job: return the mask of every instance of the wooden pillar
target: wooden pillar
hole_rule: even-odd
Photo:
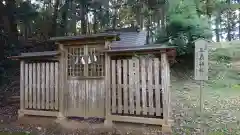
[[[24,84],[25,86],[24,78],[25,64],[24,60],[21,60],[20,65],[20,109],[18,113],[18,116],[21,117],[25,114],[23,114],[24,106],[24,101],[25,103],[24,94],[24,88],[25,90]]]
[[[110,75],[111,75],[109,71],[112,69],[110,69],[111,65],[110,67],[111,62],[110,57],[106,52],[105,55],[105,109],[106,107],[105,112],[105,118],[104,125],[107,126],[112,126],[113,124],[112,125],[111,114],[111,100],[110,95],[111,97],[110,80]],[[109,47],[110,43],[111,42],[107,41],[105,43],[105,48]]]
[[[171,115],[170,111],[171,105],[170,96],[170,69],[168,60],[166,51],[165,50],[161,52],[161,69],[162,81],[161,79],[162,85],[162,92],[163,98],[162,96],[163,104],[163,116],[164,124],[162,126],[162,131],[165,132],[171,132],[171,121],[170,119]]]
[[[65,73],[66,69],[64,68],[66,68],[65,64],[66,66],[65,57],[65,53],[64,46],[61,44],[59,44],[59,50],[61,53],[59,60],[60,66],[59,70],[60,70],[59,74],[60,78],[59,97],[59,110],[58,119],[63,119],[65,118],[64,114],[65,116],[65,107],[64,105],[66,101],[63,100],[65,100],[64,97],[64,91],[66,90],[65,87],[66,87],[65,84],[66,86]]]

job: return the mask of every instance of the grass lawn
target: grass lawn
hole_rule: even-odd
[[[187,134],[191,135],[199,131],[199,122],[202,121],[205,131],[207,135],[240,135],[240,69],[240,44],[238,41],[237,46],[226,47],[222,48],[217,48],[209,51],[209,80],[205,82],[203,92],[204,106],[204,110],[202,114],[202,119],[200,119],[200,109],[199,104],[200,86],[197,82],[193,80],[193,71],[186,70],[180,71],[176,71],[172,72],[172,101],[173,118],[175,121],[174,130],[175,134]],[[178,73],[182,73],[180,75]],[[178,75],[176,78],[176,74]]]
[[[222,134],[231,134],[233,135],[240,134],[240,128],[239,124],[240,118],[240,89],[238,90],[230,88],[215,89],[211,86],[205,86],[203,90],[204,107],[204,111],[202,114],[202,118],[204,125],[205,131],[206,129],[207,134],[211,134],[218,133],[215,135]],[[173,87],[172,88],[173,112],[173,116],[175,123],[174,129],[177,134],[190,133],[192,134],[199,131],[199,126],[198,122],[200,121],[199,97],[200,93],[199,85],[189,80],[188,81],[174,82],[172,83]]]

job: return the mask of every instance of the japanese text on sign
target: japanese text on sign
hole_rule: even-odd
[[[208,42],[204,40],[197,40],[195,43],[195,80],[208,80]]]

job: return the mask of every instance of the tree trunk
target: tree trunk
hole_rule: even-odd
[[[85,35],[86,33],[87,35],[87,27],[86,18],[87,10],[87,6],[84,0],[82,0],[81,5],[81,33]]]
[[[77,21],[76,14],[76,4],[77,3],[73,2],[73,0],[71,0],[72,8],[72,14],[71,12],[72,16],[72,19],[71,23],[72,27],[71,25],[72,31],[74,34],[75,36],[77,34],[76,27],[77,23],[76,25]]]
[[[16,45],[18,42],[18,35],[17,24],[15,18],[16,4],[15,6],[16,2],[15,0],[9,0],[7,1],[6,2],[6,10],[5,10],[7,14],[9,26],[9,31],[8,31],[10,42],[11,40],[11,43]]]
[[[52,20],[52,28],[50,32],[49,33],[50,38],[51,37],[56,36],[57,30],[57,21],[58,13],[58,9],[60,2],[60,0],[56,0],[54,6],[54,10]]]
[[[229,9],[231,8],[227,9],[227,40],[230,41],[231,41],[232,37],[231,39],[231,9]],[[231,0],[227,0],[227,3],[230,8]]]
[[[114,13],[112,23],[113,21],[112,25],[112,29],[115,29],[117,24],[117,8],[115,6],[114,11]]]
[[[93,33],[96,34],[97,32],[97,18],[96,9],[94,12],[94,18],[93,29]]]
[[[216,28],[215,29],[216,41],[219,42],[220,42],[220,25],[221,17],[221,13],[218,13],[218,14],[215,19],[215,24]]]
[[[66,14],[68,14],[69,4],[69,0],[65,0],[64,10],[61,17],[62,18],[61,27],[61,33],[60,31],[61,35],[61,36],[65,36],[66,34],[67,29],[66,31],[67,25],[67,19],[68,15]]]
[[[150,15],[148,15],[147,20],[146,29],[147,27],[147,35],[146,40],[147,38],[146,44],[149,44],[150,42],[150,21],[151,23]]]

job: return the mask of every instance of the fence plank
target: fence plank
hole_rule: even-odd
[[[28,69],[29,65],[27,64],[25,64],[25,108],[28,108],[29,106],[28,102],[29,103],[28,99],[29,100],[28,96],[29,98],[29,81],[27,80],[29,80],[28,76],[29,78],[28,74],[29,68]]]
[[[118,94],[118,99],[117,97],[118,101],[117,100],[118,105],[117,103],[118,109],[118,113],[122,113],[122,86],[121,88],[122,84],[122,69],[121,60],[117,60],[117,82],[118,86],[117,84],[118,89],[117,96]]]
[[[45,94],[46,84],[45,86],[46,78],[45,74],[46,72],[46,68],[44,67],[46,67],[45,63],[41,63],[41,70],[42,74],[41,79],[41,91],[42,89],[41,94],[41,109],[45,109],[46,108],[45,103],[46,103],[45,100]]]
[[[29,64],[29,108],[32,108],[32,104],[33,98],[32,93],[33,95],[32,90],[33,86],[32,81],[32,74],[33,76],[32,68],[32,64]]]
[[[112,75],[112,113],[116,113],[116,73],[115,75],[116,71],[116,61],[114,60],[111,61]]]
[[[160,90],[159,80],[160,82],[159,74],[160,70],[159,69],[159,60],[158,58],[154,58],[154,75],[155,79],[154,77],[155,83],[155,95],[156,99],[155,97],[156,112],[156,116],[161,116],[161,112],[162,114],[161,109],[162,111],[161,107],[161,103],[160,92],[161,88]]]
[[[50,67],[49,63],[46,63],[46,102],[45,106],[46,104],[46,109],[49,109],[49,105],[50,91],[49,92],[50,88],[49,89],[50,85],[49,86],[50,82],[49,84],[50,78],[50,69],[49,65]]]
[[[142,103],[143,115],[147,115],[148,110],[147,107],[147,103],[146,96],[147,98],[146,91],[146,81],[147,77],[145,76],[147,76],[146,71],[146,59],[142,58],[141,61],[141,77],[142,91]]]
[[[58,62],[55,62],[55,67],[54,65],[55,69],[55,73],[54,71],[55,75],[54,73],[55,78],[54,76],[55,80],[54,78],[55,83],[54,81],[55,87],[55,97],[54,95],[55,99],[55,110],[58,110],[58,101],[59,95],[58,94],[59,86],[58,88],[59,84],[59,77],[58,76],[59,72],[57,71],[59,71],[59,67]]]
[[[40,109],[41,107],[41,98],[40,100],[41,92],[41,79],[40,81],[41,77],[40,79],[41,75],[41,72],[40,67],[41,69],[40,64],[41,63],[37,63],[37,108]]]
[[[24,93],[25,89],[24,91],[25,86],[23,85],[25,85],[24,76],[25,75],[24,72],[25,68],[24,70],[25,65],[23,60],[22,62],[21,60],[20,71],[21,69],[20,74],[20,110],[23,110],[24,108]]]
[[[135,81],[134,79],[135,85],[135,89],[136,103],[136,114],[139,115],[140,115],[141,110],[140,103],[140,79],[139,78],[140,74],[139,70],[140,72],[139,67],[139,58],[138,58],[136,59],[135,60],[135,78],[134,76]]]
[[[33,77],[32,75],[33,79],[32,77],[33,81],[33,86],[32,84],[33,88],[32,86],[33,89],[32,90],[33,100],[32,105],[33,103],[33,107],[35,110],[37,105],[36,102],[36,97],[37,99],[36,95],[37,97],[36,88],[36,63],[33,63],[32,71]]]
[[[54,64],[52,61],[50,64],[49,62],[50,68],[50,109],[54,109],[54,78],[55,80],[54,75]]]
[[[134,103],[133,90],[133,86],[134,82],[133,77],[134,76],[133,71],[133,63],[132,59],[129,59],[129,98],[130,106],[129,104],[130,110],[130,114],[134,114],[135,109],[134,108]]]
[[[153,64],[152,59],[148,59],[148,81],[147,85],[148,91],[148,96],[149,110],[148,110],[150,115],[151,115],[155,114],[153,112],[153,107],[154,109],[153,104],[153,86],[152,88],[153,84],[152,78],[153,80],[152,74],[153,76],[152,69],[152,62]]]
[[[161,74],[162,80],[161,78],[162,90],[162,94],[163,110],[163,118],[166,125],[168,122],[168,105],[167,90],[166,85],[167,87],[166,83],[167,85],[166,79],[167,75],[166,77],[166,53],[162,53],[161,56]]]
[[[129,88],[127,87],[128,85],[128,73],[127,64],[127,60],[123,60],[123,86],[124,100],[124,113],[127,114],[128,114],[128,108],[129,110],[128,105],[128,92]]]

